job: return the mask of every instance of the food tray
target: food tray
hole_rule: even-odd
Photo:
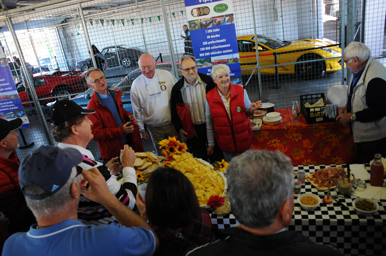
[[[328,117],[324,115],[323,111],[325,106],[321,107],[315,107],[307,108],[304,106],[306,102],[313,104],[317,102],[320,98],[322,98],[324,102],[324,106],[326,103],[326,99],[324,93],[318,93],[314,94],[300,95],[300,103],[302,112],[308,124],[318,123],[325,122],[331,122],[336,120],[334,119],[328,118]]]

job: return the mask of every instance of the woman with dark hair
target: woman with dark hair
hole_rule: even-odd
[[[91,46],[96,63],[98,69],[102,70],[104,73],[106,69],[108,65],[108,64],[105,57],[104,57],[95,45],[94,44]],[[90,55],[91,57],[91,54]]]
[[[180,172],[172,168],[159,168],[151,174],[146,190],[145,203],[141,199],[139,193],[137,195],[137,207],[142,217],[149,220],[150,224],[160,240],[160,246],[158,250],[154,255],[182,255],[190,248],[205,244],[214,241],[215,237],[211,229],[211,220],[209,215],[205,210],[200,208],[198,202],[192,183]]]

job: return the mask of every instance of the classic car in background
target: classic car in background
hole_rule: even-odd
[[[33,85],[35,89],[37,95],[41,103],[45,104],[59,99],[70,98],[70,96],[77,93],[84,92],[87,88],[87,84],[82,74],[84,72],[71,71],[73,72],[55,71],[50,71],[52,72],[47,72],[36,75],[34,75],[33,80]],[[26,102],[31,101],[31,96],[27,92],[25,87],[22,81],[16,84],[18,93],[22,102]]]
[[[139,56],[145,53],[141,50],[136,48],[127,48],[120,46],[111,46],[102,49],[101,53],[106,59],[108,63],[108,68],[119,66],[121,65],[126,68],[133,66],[138,62]],[[77,71],[85,71],[92,67],[92,63],[91,58],[87,58],[87,59],[77,63],[76,68]]]
[[[255,68],[257,60],[256,55],[255,41],[258,42],[259,58],[259,64],[261,68],[261,74],[266,75],[271,75],[275,74],[275,65],[278,65],[278,74],[296,74],[302,77],[309,78],[315,78],[321,76],[325,71],[326,73],[341,70],[341,61],[342,53],[341,49],[335,44],[326,40],[312,39],[305,39],[293,41],[283,41],[260,35],[257,35],[257,41],[255,35],[245,35],[237,37],[238,46],[240,58],[240,62],[243,75],[250,75],[253,70],[248,68]],[[275,53],[278,58],[275,64]],[[304,61],[310,61],[302,63]]]

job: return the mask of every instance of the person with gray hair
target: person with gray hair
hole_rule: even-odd
[[[186,140],[189,151],[196,157],[208,161],[208,156],[210,162],[217,161],[221,161],[223,157],[221,151],[218,147],[215,147],[214,154],[210,155],[207,154],[208,141],[207,138],[206,125],[205,108],[206,94],[216,86],[211,77],[197,72],[197,62],[194,56],[188,55],[183,55],[180,60],[180,72],[183,77],[173,86],[170,102],[170,108],[172,116],[172,121],[177,131],[179,132],[182,139]],[[181,118],[176,110],[182,106],[187,108],[193,127],[190,127],[192,132],[189,135],[183,124],[186,126],[188,124],[182,122]]]
[[[232,84],[230,80],[230,70],[228,66],[224,64],[219,64],[212,67],[211,75],[217,86],[206,94],[207,99],[205,109],[207,129],[208,145],[207,151],[209,155],[213,153],[213,149],[215,144],[215,138],[220,148],[223,152],[226,161],[230,161],[232,157],[249,149],[251,145],[252,137],[252,133],[251,124],[249,116],[262,105],[262,101],[251,102],[246,91],[242,86]]]
[[[386,98],[386,67],[378,61],[372,58],[370,49],[364,44],[360,42],[352,42],[344,49],[344,61],[349,69],[353,74],[349,82],[348,91],[347,105],[339,110],[339,114],[336,120],[344,124],[351,125],[354,140],[357,150],[355,162],[360,163],[367,163],[373,158],[376,153],[380,153],[384,157],[386,157],[386,105],[384,101]]]
[[[333,256],[342,254],[329,247],[315,244],[301,234],[287,229],[290,224],[294,207],[293,180],[293,171],[291,160],[279,151],[272,152],[268,151],[249,150],[233,158],[228,167],[226,173],[229,197],[233,212],[240,224],[232,228],[223,231],[225,239],[196,248],[186,254],[190,256],[201,255],[199,256],[214,255],[224,256],[231,255],[275,255],[300,256],[305,255],[322,256],[326,255]]]
[[[124,205],[110,192],[101,173],[96,169],[83,170],[77,166],[83,159],[82,154],[74,148],[60,148],[52,146],[42,146],[24,159],[19,168],[19,182],[28,206],[36,217],[37,225],[32,225],[27,233],[17,233],[8,238],[4,245],[2,255],[153,255],[158,245],[158,240],[148,224],[139,216]],[[113,224],[97,226],[83,224],[77,218],[77,208],[81,194],[93,201],[100,203],[110,211],[121,224]]]

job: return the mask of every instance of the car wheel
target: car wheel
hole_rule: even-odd
[[[56,92],[55,91],[54,96],[55,100],[59,101],[62,100],[68,99],[69,101],[71,98],[70,93],[66,90],[61,90]]]
[[[87,64],[83,64],[81,68],[82,71],[87,71],[89,68]]]
[[[121,62],[122,66],[126,67],[127,68],[131,66],[132,66],[133,62],[131,58],[129,57],[125,57],[123,58],[122,58]]]
[[[307,61],[314,60],[311,62],[299,63],[295,65],[295,70],[298,77],[304,79],[311,79],[318,78],[324,75],[325,72],[324,63],[319,56],[308,55],[306,55],[299,58],[297,62]]]

